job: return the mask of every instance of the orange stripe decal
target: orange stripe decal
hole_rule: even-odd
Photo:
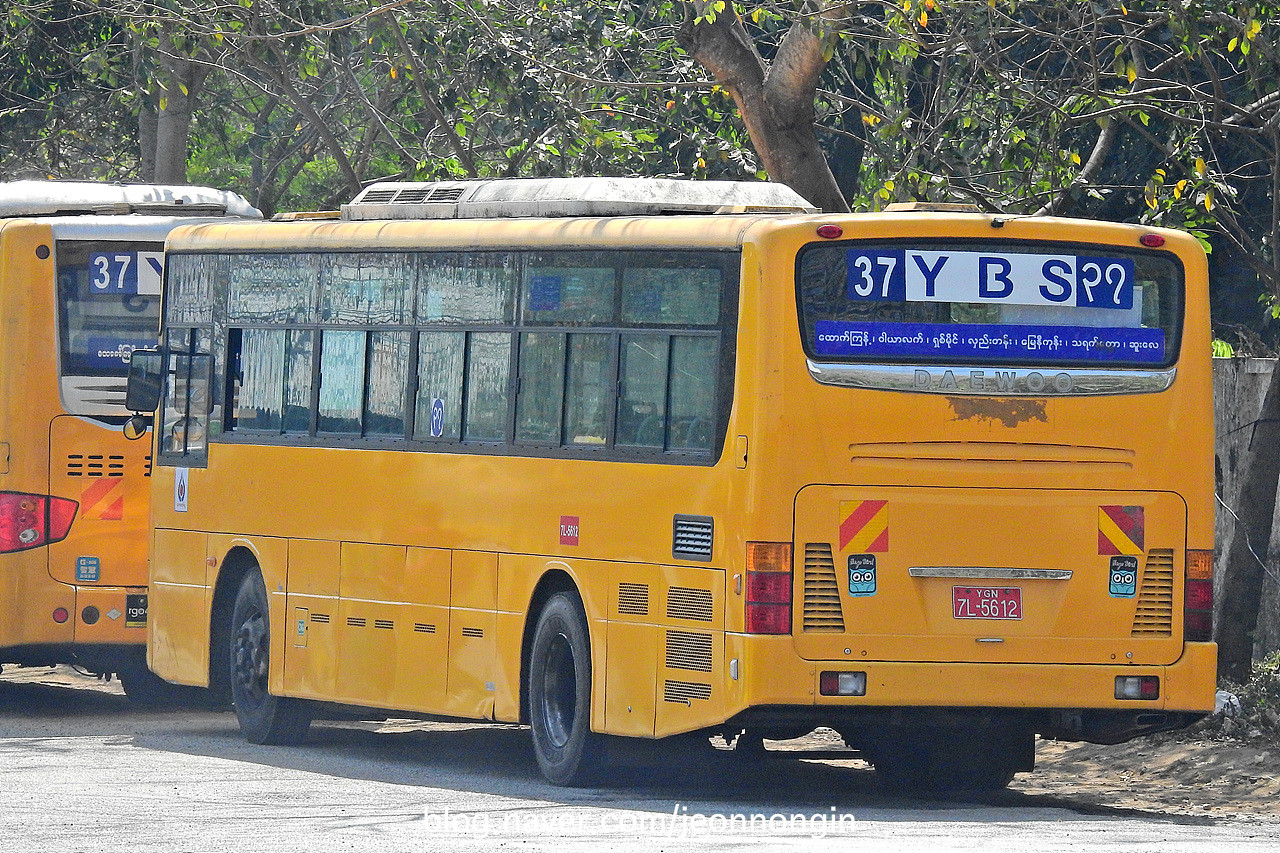
[[[866,501],[844,501],[840,503],[840,512],[839,539],[841,551],[851,550],[857,553],[886,553],[889,547],[888,528],[889,516],[886,500],[868,500]]]
[[[96,480],[85,488],[81,495],[81,517],[88,519],[107,520],[122,520],[124,511],[123,478],[112,477]]]
[[[1138,556],[1144,554],[1145,536],[1145,523],[1144,508],[1140,506],[1101,506],[1099,510],[1098,553],[1102,555],[1125,555]]]

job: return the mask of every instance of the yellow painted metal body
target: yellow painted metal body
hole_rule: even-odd
[[[128,625],[127,595],[146,593],[150,451],[147,441],[128,442],[117,426],[66,413],[59,392],[56,272],[58,256],[52,227],[38,220],[0,219],[0,440],[4,445],[5,464],[0,465],[0,490],[66,498],[80,504],[68,536],[60,542],[19,552],[0,554],[0,662],[94,660],[93,648],[126,645],[140,649],[147,638],[142,624]],[[76,574],[81,558],[94,559],[96,579]],[[90,606],[101,615],[91,624],[81,616]],[[58,607],[67,610],[68,618],[60,624],[52,616]]]
[[[512,721],[521,718],[521,664],[536,584],[550,572],[570,578],[585,603],[592,645],[594,730],[657,738],[719,724],[750,708],[846,706],[1133,709],[1113,696],[1115,676],[1158,674],[1163,693],[1143,710],[1206,712],[1213,704],[1215,646],[1182,640],[1182,566],[1187,549],[1212,549],[1212,429],[1206,263],[1190,236],[1161,232],[1186,269],[1185,322],[1176,379],[1165,392],[1095,397],[980,398],[835,387],[813,381],[801,346],[794,282],[797,253],[824,223],[840,224],[846,238],[1071,240],[1133,248],[1146,228],[1036,218],[1009,220],[998,233],[984,215],[910,213],[833,217],[674,217],[606,220],[281,223],[251,226],[207,226],[175,232],[170,251],[454,247],[740,247],[742,263],[733,399],[722,455],[710,466],[212,442],[207,468],[190,470],[186,511],[175,508],[173,469],[156,469],[150,664],[170,681],[208,683],[211,603],[219,569],[236,546],[253,551],[271,597],[272,689],[282,694],[403,710]],[[838,566],[841,506],[866,500],[888,501],[891,544],[883,558],[881,594],[841,600],[846,628],[837,633],[804,630],[805,543],[830,543]],[[1148,552],[1167,552],[1173,580],[1167,635],[1134,635],[1135,601],[1107,597],[1106,560],[1097,551],[1099,506],[1145,506]],[[911,566],[1009,566],[1073,572],[1071,579],[1021,582],[1027,616],[1015,624],[950,619],[950,580],[908,575]],[[792,636],[746,635],[742,583],[748,541],[793,542],[795,576]],[[672,517],[677,513],[714,517],[713,560],[701,564],[672,558]],[[824,668],[867,672],[866,697],[819,697],[818,678]],[[561,516],[580,518],[577,545],[561,544]]]

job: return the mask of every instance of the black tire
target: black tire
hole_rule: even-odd
[[[546,603],[539,616],[531,647],[527,684],[534,751],[541,771],[547,780],[558,786],[585,786],[598,780],[604,759],[604,737],[590,730],[592,670],[588,627],[581,599],[577,592],[556,593]]]
[[[268,684],[268,671],[270,655],[270,625],[267,593],[261,574],[255,569],[243,579],[235,600],[230,628],[229,661],[232,700],[241,730],[248,741],[260,744],[295,744],[304,741],[312,719],[312,707],[307,701],[270,695]]]

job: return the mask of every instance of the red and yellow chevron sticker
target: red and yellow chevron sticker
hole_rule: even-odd
[[[124,503],[124,478],[112,477],[95,480],[82,491],[80,501],[82,518],[104,520],[119,520],[123,519]]]
[[[839,539],[841,551],[851,551],[855,553],[886,553],[889,549],[889,515],[886,500],[866,500],[864,501],[841,501],[840,506],[840,514]]]
[[[1139,556],[1144,553],[1144,508],[1140,506],[1100,506],[1099,513],[1098,554],[1103,555],[1124,555]]]

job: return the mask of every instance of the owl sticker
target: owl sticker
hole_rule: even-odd
[[[1122,598],[1133,598],[1136,594],[1136,586],[1138,571],[1138,559],[1133,556],[1114,556],[1110,559],[1109,582],[1109,589],[1111,597]]]
[[[848,556],[848,587],[850,596],[857,597],[873,596],[876,592],[876,558],[874,554],[857,554]]]

